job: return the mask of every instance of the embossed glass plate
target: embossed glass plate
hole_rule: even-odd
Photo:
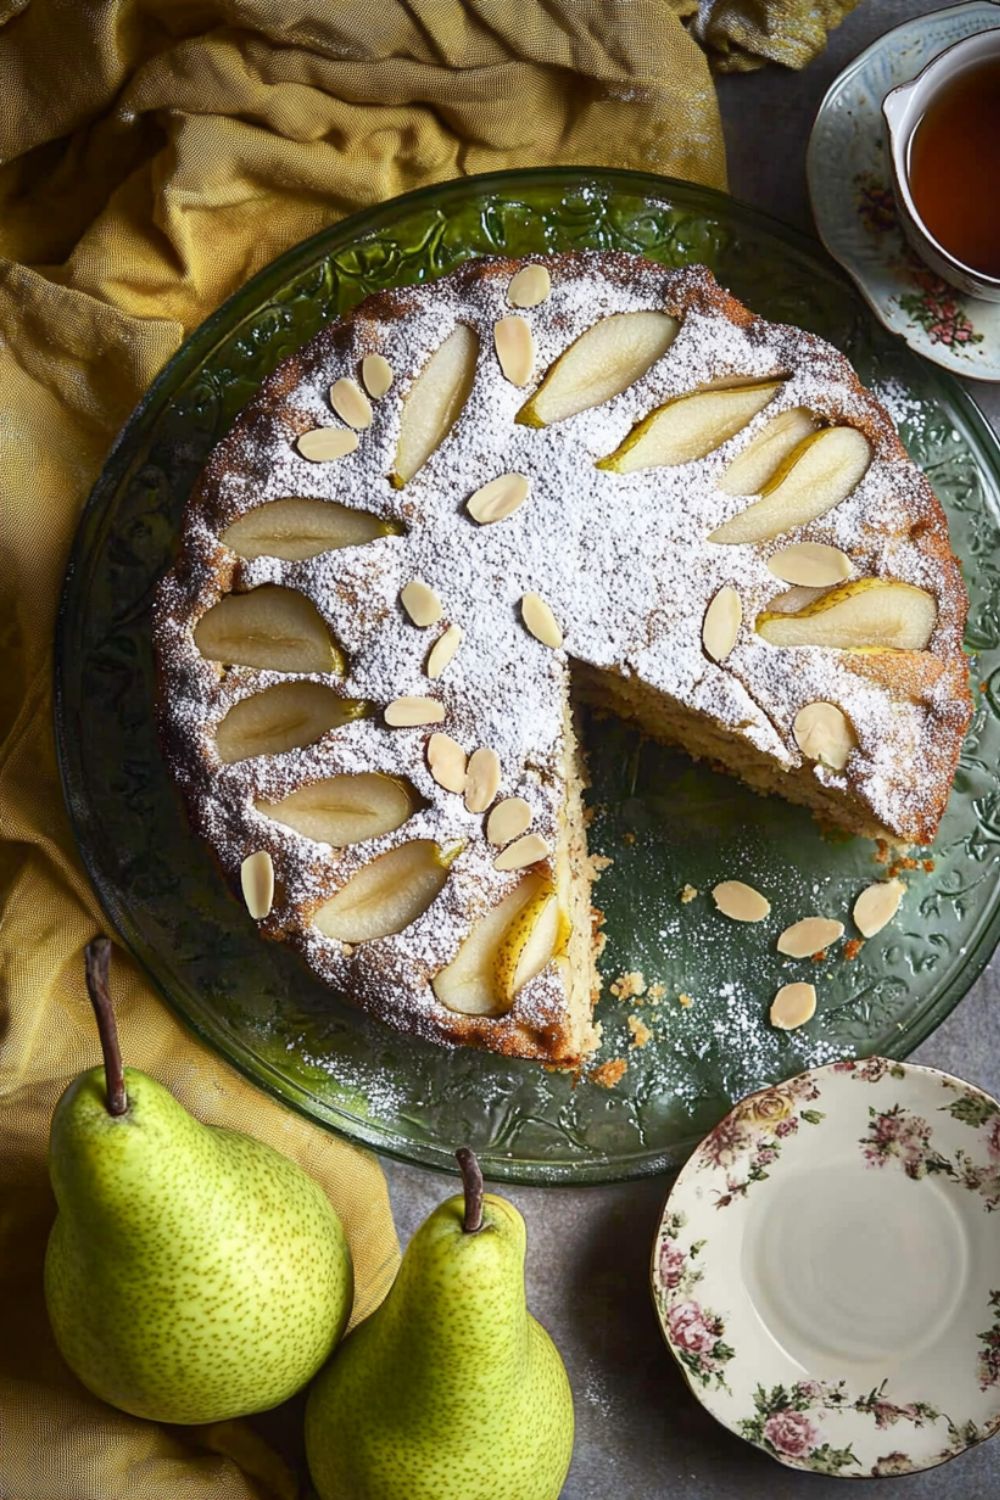
[[[1000,467],[997,442],[963,390],[891,339],[810,241],[716,192],[644,174],[560,169],[459,180],[402,198],[329,229],[269,266],[200,328],[161,374],[123,432],[86,507],[65,588],[57,648],[57,724],[66,796],[84,858],[112,923],[186,1022],[260,1085],[333,1130],[421,1163],[448,1165],[457,1143],[472,1143],[491,1177],[534,1182],[610,1180],[659,1171],[677,1162],[746,1092],[846,1054],[904,1056],[942,1020],[981,972],[1000,934]],[[322,987],[289,951],[260,940],[186,820],[159,753],[152,716],[154,684],[149,632],[150,591],[171,554],[184,501],[206,455],[266,374],[325,323],[375,289],[437,277],[470,256],[564,250],[571,247],[624,248],[671,266],[703,261],[755,311],[815,330],[844,350],[893,408],[905,440],[945,503],[972,597],[967,646],[976,653],[977,709],[931,868],[914,870],[900,916],[848,962],[839,949],[821,967],[778,958],[774,934],[809,910],[845,914],[859,890],[880,872],[866,841],[824,838],[806,812],[755,795],[610,719],[584,721],[595,811],[590,846],[612,857],[595,895],[607,915],[602,1059],[627,1058],[628,1070],[614,1090],[474,1052],[450,1052],[401,1036],[359,1014]],[[723,878],[744,878],[770,895],[774,920],[738,928],[714,912],[708,890]],[[814,977],[820,997],[816,1018],[795,1034],[770,1029],[768,1003],[780,982]],[[655,996],[621,999],[610,991],[616,976],[639,970]],[[644,1047],[631,1046],[628,1016],[640,1015],[652,1034]],[[685,905],[678,896],[685,883],[702,893]]]

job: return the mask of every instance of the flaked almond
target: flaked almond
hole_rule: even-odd
[[[436,732],[430,736],[427,747],[427,757],[428,767],[433,778],[438,785],[451,792],[461,795],[465,788],[467,768],[467,755],[463,748],[451,737],[441,732]]]
[[[464,792],[465,806],[470,813],[483,813],[489,807],[496,797],[501,777],[501,765],[497,752],[488,748],[479,748],[469,757]]]
[[[703,622],[702,639],[705,651],[714,661],[721,662],[729,655],[735,645],[742,621],[742,603],[736,590],[729,586],[724,586],[715,594],[706,611]]]
[[[444,706],[439,700],[427,697],[415,696],[402,696],[387,704],[384,713],[384,720],[389,727],[414,727],[443,721],[445,714]]]
[[[358,446],[358,435],[350,428],[334,427],[321,427],[305,432],[298,437],[296,445],[301,456],[312,462],[323,462],[338,459],[354,451]]]
[[[535,348],[530,326],[524,318],[518,315],[512,315],[499,320],[494,326],[494,339],[497,356],[504,376],[516,386],[523,387],[531,379],[535,361]]]
[[[367,398],[355,380],[345,377],[337,380],[330,389],[329,397],[332,410],[353,429],[362,430],[368,428],[372,419],[372,408]]]
[[[807,705],[797,714],[793,724],[794,737],[802,753],[811,760],[818,761],[835,770],[843,770],[851,752],[858,742],[849,720],[840,708],[829,702],[817,701]]]
[[[779,1029],[789,1030],[797,1028],[810,1020],[815,1013],[817,1000],[815,987],[811,983],[795,982],[783,986],[777,991],[770,1009],[770,1020],[772,1025]]]
[[[274,872],[272,858],[268,851],[262,849],[246,857],[241,863],[241,887],[245,903],[250,916],[257,921],[265,919],[272,908],[274,893]]]
[[[417,577],[405,585],[400,594],[400,602],[414,625],[424,628],[436,623],[441,617],[443,611],[441,602],[434,590]]]
[[[520,869],[546,858],[551,852],[551,847],[547,840],[538,834],[528,833],[505,848],[494,860],[494,869],[507,871]]]
[[[559,649],[563,643],[563,632],[547,602],[535,593],[528,593],[521,598],[521,611],[525,626],[534,637],[543,644],[553,649]]]
[[[433,645],[428,655],[426,665],[426,675],[432,679],[438,679],[443,673],[454,657],[463,638],[463,631],[457,624],[450,624]]]
[[[510,797],[501,801],[490,812],[486,826],[486,835],[489,842],[497,847],[503,847],[522,835],[530,826],[532,819],[532,811],[526,800],[520,797]]]
[[[745,922],[758,922],[767,917],[770,911],[770,902],[755,889],[740,881],[730,880],[716,885],[712,892],[717,909],[732,919]]]
[[[523,503],[529,492],[530,484],[527,477],[518,473],[509,473],[498,476],[476,491],[465,504],[471,517],[481,525],[491,524],[506,518],[515,512]]]
[[[376,400],[381,399],[393,385],[394,373],[389,363],[381,354],[372,354],[363,358],[361,370],[363,383],[369,395]]]
[[[513,307],[530,308],[540,305],[548,299],[551,291],[551,280],[549,271],[545,266],[538,264],[529,264],[516,273],[509,284],[508,291],[508,300]]]
[[[833,919],[811,916],[794,923],[781,933],[777,941],[778,951],[793,958],[807,958],[824,950],[842,937],[845,929],[843,923]]]
[[[853,919],[859,931],[867,938],[872,937],[895,917],[906,889],[901,880],[895,878],[874,883],[859,895],[853,909]]]
[[[848,578],[852,570],[851,562],[847,555],[834,546],[811,542],[805,542],[787,546],[774,554],[769,560],[767,566],[775,577],[792,585],[810,587],[824,587],[836,584]]]

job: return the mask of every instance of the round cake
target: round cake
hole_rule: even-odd
[[[888,413],[831,345],[801,330],[756,318],[699,266],[673,272],[622,253],[592,252],[516,261],[479,260],[429,285],[377,294],[331,325],[275,371],[212,454],[186,508],[176,565],[160,583],[154,613],[164,746],[192,817],[267,937],[290,941],[325,982],[389,1023],[436,1040],[576,1067],[598,1040],[590,1015],[597,986],[582,788],[585,770],[571,703],[590,700],[849,831],[903,845],[931,842],[944,809],[971,706],[962,640],[967,600],[939,502],[905,452]]]

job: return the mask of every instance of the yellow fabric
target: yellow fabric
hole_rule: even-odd
[[[709,52],[716,70],[721,72],[752,71],[771,61],[796,69],[804,67],[824,49],[829,31],[837,27],[858,4],[858,0],[703,0],[691,31]]]
[[[51,1110],[65,1084],[99,1055],[81,979],[81,948],[102,922],[76,857],[56,777],[51,730],[51,636],[61,577],[81,506],[117,431],[162,364],[215,305],[279,252],[341,216],[426,182],[494,168],[555,162],[636,166],[725,186],[720,122],[705,57],[681,25],[693,0],[206,0],[0,0],[0,688],[0,1266],[0,1496],[21,1500],[244,1500],[300,1493],[299,1412],[202,1429],[167,1429],[132,1419],[94,1401],[63,1368],[47,1327],[41,1293],[41,1257],[54,1210],[43,1160]],[[399,1257],[383,1179],[376,1162],[270,1102],[194,1041],[153,996],[127,957],[117,955],[113,983],[126,1058],[166,1082],[200,1118],[252,1131],[303,1163],[323,1184],[345,1222],[355,1254],[360,1317],[384,1295]]]

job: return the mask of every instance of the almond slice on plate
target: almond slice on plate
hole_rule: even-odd
[[[886,881],[880,881],[871,885],[858,896],[853,909],[853,919],[859,931],[867,938],[874,936],[895,917],[906,889],[902,881],[896,878]]]
[[[791,925],[780,934],[777,941],[778,951],[793,958],[807,958],[826,949],[844,935],[844,924],[836,920],[811,915]]]
[[[783,986],[777,991],[770,1009],[770,1020],[773,1027],[785,1030],[796,1029],[810,1020],[815,1013],[817,1000],[815,987],[811,983],[795,982]]]
[[[498,476],[476,491],[466,503],[466,508],[471,517],[481,525],[491,524],[506,518],[512,514],[522,505],[528,494],[530,486],[528,478],[520,473],[509,473]]]
[[[720,912],[734,920],[745,922],[759,922],[770,914],[770,902],[752,887],[740,881],[730,880],[716,885],[712,892],[716,907]]]

